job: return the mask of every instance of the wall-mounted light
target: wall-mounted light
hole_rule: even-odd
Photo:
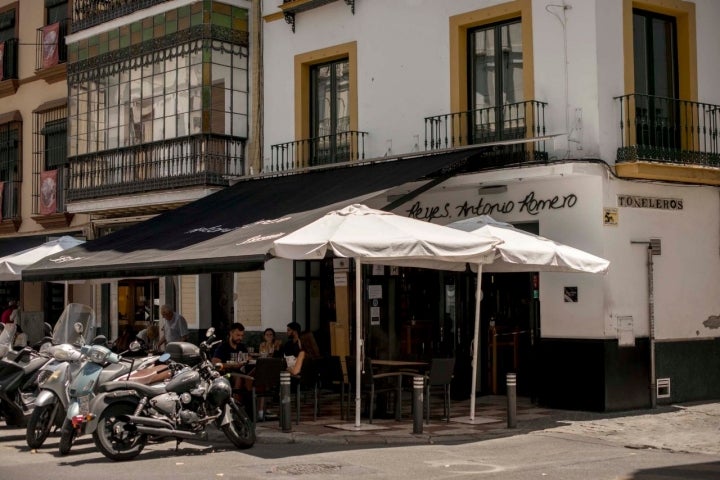
[[[507,192],[507,185],[490,185],[486,186],[480,186],[477,192],[481,195],[488,195],[499,194]]]

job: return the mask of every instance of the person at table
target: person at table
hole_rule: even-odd
[[[161,307],[160,312],[161,317],[160,328],[160,340],[158,343],[158,348],[164,350],[167,343],[181,341],[187,341],[189,335],[187,323],[186,319],[181,315],[175,312],[172,306],[166,304]]]
[[[238,322],[231,325],[227,339],[222,342],[215,350],[212,355],[211,362],[217,366],[219,365],[221,370],[225,371],[232,370],[238,370],[245,365],[244,358],[248,351],[247,347],[243,342],[245,333],[245,329],[244,325]]]
[[[294,364],[302,348],[300,340],[300,334],[302,328],[298,322],[289,322],[286,328],[287,340],[283,345],[280,350],[281,353],[286,360],[286,362]]]
[[[276,333],[274,329],[270,328],[266,328],[263,335],[263,342],[260,343],[259,348],[259,352],[261,356],[273,357],[279,350],[281,346],[281,342],[276,337]]]
[[[296,376],[300,375],[303,371],[303,365],[309,361],[314,360],[320,357],[319,349],[312,332],[307,331],[299,335],[299,339],[298,343],[301,349],[297,356],[295,361],[292,365],[288,364],[287,370],[291,375]]]

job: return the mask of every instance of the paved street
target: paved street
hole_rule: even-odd
[[[23,430],[0,426],[0,447],[1,477],[16,480],[46,478],[58,479],[119,478],[198,479],[202,478],[285,479],[311,478],[432,479],[478,478],[522,480],[544,478],[575,480],[606,479],[619,480],[720,479],[720,403],[660,407],[656,410],[613,414],[555,411],[518,422],[518,429],[508,430],[502,422],[468,435],[466,428],[456,430],[458,435],[451,435],[452,423],[439,434],[413,435],[405,420],[406,434],[400,429],[380,429],[369,435],[350,432],[329,437],[309,433],[320,429],[320,425],[303,422],[290,434],[280,432],[274,425],[260,424],[258,445],[248,451],[238,452],[216,431],[207,443],[182,443],[177,452],[173,441],[149,445],[135,461],[118,463],[107,460],[96,449],[90,437],[82,438],[67,457],[57,456],[58,436],[52,437],[38,452],[30,452],[25,442]]]

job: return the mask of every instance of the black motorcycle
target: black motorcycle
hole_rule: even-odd
[[[105,456],[113,460],[129,460],[139,455],[149,439],[175,438],[179,444],[184,439],[207,439],[207,425],[213,422],[237,448],[245,449],[253,446],[256,438],[254,425],[243,408],[234,401],[229,380],[216,371],[208,357],[211,350],[218,342],[214,342],[214,328],[208,329],[208,338],[198,346],[185,342],[174,342],[167,345],[165,353],[170,353],[173,362],[181,364],[182,370],[176,373],[168,383],[160,386],[149,386],[134,382],[111,382],[100,387],[101,393],[94,398],[90,406],[91,417],[85,432],[92,432],[96,446]]]

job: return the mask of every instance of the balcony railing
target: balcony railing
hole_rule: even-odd
[[[367,132],[355,131],[346,131],[332,135],[327,135],[274,145],[271,146],[271,165],[264,165],[264,172],[279,172],[302,168],[365,159],[364,143]]]
[[[545,109],[548,103],[532,100],[522,102],[434,116],[425,118],[425,150],[445,149],[476,144],[490,143],[509,140],[530,139],[544,136],[546,132],[545,119]],[[503,153],[509,162],[517,162],[518,156],[525,157],[525,161],[543,161],[547,159],[544,141],[538,141],[533,147],[522,144],[506,148]],[[515,152],[509,157],[508,152]]]
[[[4,53],[2,60],[2,76],[1,80],[18,79],[18,47],[19,43],[18,39],[11,39],[5,40]]]
[[[39,70],[47,67],[46,57],[52,53],[50,49],[54,46],[57,50],[57,63],[59,64],[67,62],[67,47],[65,42],[65,38],[68,33],[68,28],[70,24],[70,19],[64,19],[59,22],[59,30],[56,44],[49,43],[45,44],[44,40],[45,38],[44,33],[45,27],[38,28],[36,36],[36,64],[35,69]]]
[[[630,94],[616,97],[620,107],[620,121],[621,143],[617,153],[617,162],[644,160],[660,162],[719,167],[720,163],[720,144],[718,136],[720,132],[720,106],[710,104],[642,94]]]
[[[73,30],[76,32],[127,15],[136,11],[150,7],[170,0],[73,0]]]
[[[68,196],[68,202],[143,192],[156,192],[170,189],[197,186],[229,186],[228,176],[243,176],[245,165],[245,141],[233,137],[217,135],[198,135],[171,140],[70,158],[70,172]]]

